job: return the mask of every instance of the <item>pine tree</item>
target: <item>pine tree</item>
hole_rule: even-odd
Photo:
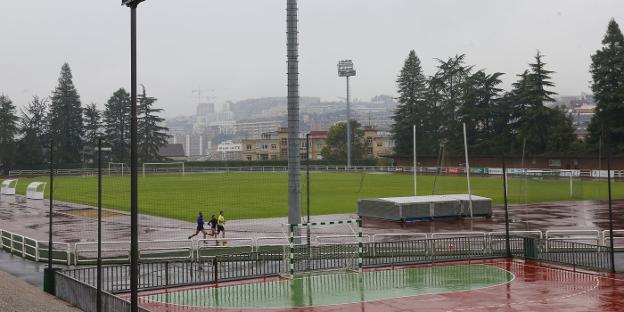
[[[18,130],[18,118],[16,115],[16,109],[9,97],[2,94],[0,94],[0,168],[6,173],[14,165],[16,146],[16,137]]]
[[[129,158],[130,122],[130,94],[124,89],[120,87],[109,99],[105,106],[104,114],[104,122],[105,134],[107,142],[112,148],[113,161],[118,162],[124,162]]]
[[[153,97],[148,97],[144,86],[142,86],[142,94],[140,94],[137,100],[138,104],[137,108],[138,120],[138,136],[140,144],[139,153],[139,159],[144,162],[146,162],[163,159],[159,156],[159,151],[161,147],[167,144],[168,134],[167,135],[168,128],[162,126],[164,119],[157,115],[163,111],[162,109],[152,108],[157,99]]]
[[[549,126],[547,138],[547,147],[546,152],[551,153],[564,153],[569,151],[576,140],[573,124],[573,120],[564,107],[556,107],[553,109],[549,109]]]
[[[501,96],[502,89],[498,87],[501,83],[500,77],[504,74],[500,73],[487,74],[480,70],[468,77],[463,86],[463,102],[459,112],[461,121],[466,124],[468,146],[477,154],[490,155],[498,153],[498,137],[500,133],[494,129],[497,117],[496,112]]]
[[[397,79],[398,92],[399,94],[398,101],[398,105],[393,117],[394,121],[392,128],[393,137],[395,141],[395,153],[399,155],[411,155],[413,152],[413,125],[417,126],[417,140],[420,153],[426,154],[435,152],[435,137],[432,125],[435,107],[427,101],[427,80],[422,71],[421,63],[414,50],[411,50]]]
[[[596,101],[596,110],[588,129],[590,132],[589,141],[596,148],[604,130],[604,142],[611,146],[615,146],[616,151],[612,152],[620,153],[624,153],[624,37],[617,23],[612,19],[609,23],[607,31],[602,41],[603,47],[592,56],[592,62],[590,70],[593,82],[591,87]]]
[[[430,79],[431,99],[439,109],[439,121],[438,125],[440,140],[450,154],[463,154],[463,142],[462,127],[458,112],[461,108],[464,95],[464,84],[470,75],[472,70],[472,66],[465,66],[465,55],[461,54],[450,58],[445,61],[438,59],[438,70],[434,76]]]
[[[86,106],[84,110],[84,114],[83,119],[85,134],[84,135],[84,143],[85,147],[91,152],[91,157],[94,161],[96,158],[95,153],[97,149],[98,140],[101,136],[101,113],[96,107],[95,102],[91,104]]]
[[[555,100],[551,97],[555,93],[547,90],[545,88],[554,86],[550,80],[550,75],[552,72],[545,69],[545,65],[542,60],[543,56],[538,51],[535,57],[536,63],[530,64],[530,70],[527,77],[523,77],[527,81],[519,81],[520,85],[526,84],[526,89],[522,91],[524,97],[522,100],[527,103],[521,103],[517,106],[526,106],[520,118],[520,133],[523,140],[526,140],[526,152],[530,154],[543,154],[547,149],[547,138],[549,123],[549,108],[544,105]]]
[[[347,143],[346,136],[347,126],[346,122],[338,122],[329,129],[325,147],[322,149],[321,154],[324,160],[342,161],[347,159]],[[358,160],[363,158],[365,150],[364,149],[364,132],[362,129],[361,125],[357,120],[351,119],[351,152],[352,160]]]
[[[50,121],[50,135],[55,144],[55,160],[59,163],[76,163],[80,162],[82,151],[82,137],[83,133],[82,112],[80,98],[72,80],[72,73],[69,64],[63,64],[57,86],[52,94],[49,117]]]
[[[520,80],[515,84],[512,98],[514,110],[514,125],[519,136],[516,146],[526,142],[526,153],[530,155],[567,151],[575,139],[573,135],[574,131],[569,116],[546,105],[555,101],[553,96],[557,94],[549,89],[555,86],[551,79],[552,71],[546,69],[547,64],[543,62],[543,55],[538,51],[535,57],[535,63],[530,64],[530,70],[520,75]]]
[[[529,80],[531,84],[531,92],[529,98],[529,102],[532,107],[544,107],[547,103],[556,102],[552,96],[557,95],[557,93],[546,89],[554,87],[554,84],[551,80],[551,74],[555,73],[545,68],[547,64],[542,61],[543,56],[538,50],[535,59],[535,63],[529,64],[530,67]]]
[[[48,99],[34,96],[33,99],[22,113],[20,119],[20,125],[19,130],[21,137],[18,143],[18,153],[20,156],[16,162],[20,167],[30,169],[40,166],[46,161],[46,156],[43,151],[48,149],[48,124],[47,119]]]

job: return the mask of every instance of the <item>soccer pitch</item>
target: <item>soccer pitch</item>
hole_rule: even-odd
[[[202,211],[206,217],[224,210],[228,219],[252,219],[287,216],[287,174],[283,172],[224,172],[216,173],[177,175],[153,175],[139,178],[139,213],[183,220],[194,220],[198,211]],[[412,175],[402,174],[344,173],[313,172],[310,180],[311,214],[316,215],[342,213],[355,213],[358,199],[413,195]],[[510,203],[529,203],[568,200],[603,200],[607,198],[607,182],[575,179],[572,185],[572,195],[570,199],[570,183],[568,178],[542,179],[510,176],[508,189]],[[56,176],[54,182],[55,200],[97,206],[97,176]],[[103,207],[128,211],[130,200],[130,180],[128,176],[103,176]],[[436,194],[446,194],[467,193],[466,178],[462,176],[442,176],[437,178],[433,176],[418,176],[418,195],[430,195],[436,183]],[[495,204],[503,203],[503,185],[501,176],[471,178],[473,194],[492,198]],[[18,194],[25,194],[27,184],[36,181],[49,182],[47,177],[34,178],[20,178],[17,190]],[[624,198],[624,183],[613,183],[613,198]],[[302,209],[305,213],[306,201],[305,174],[301,174]],[[47,187],[46,199],[49,191]]]

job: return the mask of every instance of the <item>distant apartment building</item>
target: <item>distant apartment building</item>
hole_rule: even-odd
[[[288,133],[286,129],[281,128],[277,131],[261,133],[259,138],[249,139],[243,139],[241,142],[242,149],[241,154],[241,159],[249,161],[268,160],[287,160],[287,151]]]
[[[259,138],[251,139],[243,139],[241,142],[242,148],[241,159],[249,161],[270,160],[288,160],[288,132],[287,128],[279,128],[277,131],[262,133]],[[310,142],[310,156],[312,160],[322,159],[319,151],[325,146],[326,132],[320,131],[315,131],[311,133]],[[305,133],[299,134],[299,148],[302,159],[306,159]]]
[[[365,151],[365,158],[378,158],[385,157],[389,155],[393,154],[394,148],[394,141],[389,131],[381,131],[376,128],[372,126],[365,126],[364,129]]]
[[[583,106],[576,108],[572,111],[572,115],[573,125],[575,128],[575,132],[578,139],[584,139],[588,134],[588,127],[594,115],[595,110],[595,106]]]
[[[217,149],[217,154],[218,160],[237,160],[241,159],[242,144],[238,143],[234,143],[231,139],[218,144]]]
[[[281,120],[270,120],[268,121],[242,121],[236,122],[235,126],[235,133],[241,136],[245,136],[249,138],[259,137],[264,134],[273,131],[281,126]]]
[[[326,145],[326,141],[328,133],[327,131],[309,131],[309,141],[310,145],[309,149],[310,155],[308,155],[310,160],[319,160],[323,159],[321,153],[323,149]]]
[[[281,128],[276,131],[264,133],[258,138],[250,139],[242,139],[241,144],[242,148],[241,159],[249,161],[270,160],[287,160],[288,154],[288,132],[286,128]],[[365,158],[379,158],[392,154],[394,146],[394,142],[388,132],[380,131],[374,127],[368,126],[364,128]],[[323,160],[321,153],[326,144],[328,133],[327,131],[309,131],[309,159],[314,160]],[[306,134],[302,133],[299,137],[299,147],[302,160],[306,158]]]
[[[577,138],[584,139],[588,133],[587,129],[591,120],[593,117],[596,105],[595,104],[595,100],[592,95],[581,93],[581,96],[561,96],[557,98],[556,105],[560,107],[563,106],[567,111],[571,117]]]

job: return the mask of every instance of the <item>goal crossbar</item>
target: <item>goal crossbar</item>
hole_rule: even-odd
[[[124,167],[128,166],[124,163],[120,162],[108,162],[108,174],[110,177],[113,170],[112,166],[119,166],[121,167],[121,171],[120,172],[121,176],[124,176]]]
[[[357,233],[349,237],[353,237],[357,238],[357,270],[362,273],[363,263],[363,245],[362,222],[362,218],[357,219],[344,220],[332,221],[310,222],[295,224],[288,224],[288,229],[289,252],[288,254],[289,272],[291,276],[295,276],[295,255],[296,253],[295,248],[296,244],[295,241],[296,237],[300,237],[296,234],[298,228],[308,228],[316,226],[347,225],[355,224],[358,228]]]
[[[142,166],[142,175],[145,176],[146,174],[146,166],[164,166],[177,165],[181,165],[181,172],[184,177],[185,175],[185,163],[183,162],[161,162],[157,163],[155,162],[153,163],[143,163]]]

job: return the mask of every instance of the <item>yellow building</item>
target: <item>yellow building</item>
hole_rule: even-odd
[[[381,131],[371,126],[364,126],[364,134],[365,158],[379,158],[387,156],[393,154],[394,145],[394,141],[390,133],[386,131]]]
[[[252,161],[263,160],[282,160],[281,155],[282,149],[280,145],[280,131],[275,132],[262,133],[259,139],[245,139],[241,141],[241,154],[242,160]]]
[[[241,141],[241,159],[249,161],[268,160],[287,160],[288,154],[288,132],[286,128],[281,128],[275,132],[263,133],[258,139],[245,139]],[[394,142],[388,132],[380,131],[373,127],[367,126],[364,129],[365,158],[380,158],[392,154]],[[309,150],[309,156],[311,160],[319,160],[323,159],[321,152],[326,145],[326,140],[328,135],[328,131],[310,131],[309,136],[310,143]],[[301,135],[299,139],[300,141],[300,152],[302,161],[306,159],[305,135]]]
[[[327,131],[309,131],[310,155],[309,156],[311,160],[319,160],[323,159],[321,153],[322,149],[326,146],[326,141],[328,133]],[[304,153],[305,156],[305,150]]]
[[[241,141],[241,159],[249,161],[266,160],[287,160],[288,156],[288,130],[285,128],[281,128],[274,132],[265,133],[261,134],[260,138],[254,139],[245,139]],[[325,140],[327,136],[327,131],[312,131],[310,134],[310,154],[312,160],[323,159],[320,155],[322,149],[325,145]],[[302,160],[306,159],[305,135],[301,135],[299,139],[300,141],[300,151]]]

